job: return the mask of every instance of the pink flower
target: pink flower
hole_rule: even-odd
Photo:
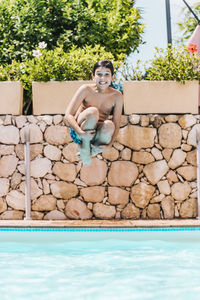
[[[41,50],[33,50],[32,52],[34,57],[40,58],[39,57],[43,54],[39,51]]]
[[[43,40],[42,42],[40,42],[38,47],[41,49],[45,49],[47,45],[47,42],[46,44]]]

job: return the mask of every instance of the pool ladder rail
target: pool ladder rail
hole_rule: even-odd
[[[24,220],[32,220],[31,215],[31,199],[30,194],[31,190],[30,181],[30,131],[29,126],[26,126],[24,134],[25,142],[24,146],[25,160],[25,216]]]

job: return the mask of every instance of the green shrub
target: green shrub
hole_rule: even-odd
[[[190,11],[186,5],[182,10],[181,22],[179,22],[177,23],[179,27],[180,32],[180,36],[178,41],[176,42],[186,43],[187,41],[191,36],[197,25],[197,21],[196,19]],[[200,7],[200,3],[199,1],[195,1],[198,3],[192,5],[191,7],[197,16],[199,15]]]
[[[0,0],[0,52],[1,64],[10,63],[14,60],[21,61],[30,58],[30,52],[37,46],[40,41],[45,41],[48,45],[48,50],[51,50],[58,46],[62,45],[67,53],[74,45],[81,48],[87,45],[92,45],[93,47],[97,44],[103,45],[106,51],[111,52],[116,58],[122,53],[127,55],[138,47],[141,42],[141,34],[143,30],[143,26],[140,21],[141,18],[138,9],[133,7],[134,0],[38,0]]]
[[[13,0],[1,0],[0,11],[0,50],[1,64],[10,63],[13,59],[21,61],[21,60],[26,59],[29,54],[28,52],[32,50],[41,40],[48,42],[51,49],[56,45],[59,36],[63,33],[68,21],[65,15],[66,4],[67,0],[19,0],[21,1]]]
[[[157,51],[154,58],[151,62],[151,66],[146,69],[146,75],[145,79],[150,80],[173,80],[185,83],[186,80],[200,80],[200,57],[195,53],[190,53],[187,48],[182,46],[182,47],[162,49],[156,49]]]
[[[32,81],[56,81],[79,80],[90,80],[91,78],[93,66],[98,61],[102,59],[108,59],[112,61],[117,70],[121,64],[125,56],[121,55],[121,60],[115,61],[112,53],[106,52],[104,48],[97,45],[95,47],[87,46],[82,49],[73,47],[69,52],[65,53],[62,47],[58,47],[53,50],[37,49],[38,56],[27,60],[21,63],[13,60],[12,64],[8,64],[0,67],[0,81],[21,81],[24,88],[24,95],[25,107],[29,106],[31,102],[32,92]],[[30,57],[33,54],[29,53]]]
[[[164,49],[160,48],[156,48],[156,52],[153,59],[149,61],[142,63],[139,59],[134,66],[126,61],[119,70],[119,77],[123,80],[150,80],[155,81],[167,80],[178,81],[185,84],[185,81],[200,80],[200,55],[198,55],[194,52],[191,54],[187,47],[182,46],[178,47]]]
[[[135,80],[139,81],[145,79],[144,69],[145,65],[144,66],[140,60],[139,59],[136,63],[136,65],[134,66],[128,62],[126,61],[124,62],[119,70],[119,76],[122,81],[130,81]]]

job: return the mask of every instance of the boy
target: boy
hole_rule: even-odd
[[[98,61],[94,66],[92,76],[94,83],[90,84],[86,84],[80,87],[72,99],[66,111],[65,117],[71,127],[70,133],[73,141],[79,145],[80,156],[84,165],[90,165],[91,161],[91,156],[94,156],[107,150],[111,147],[120,127],[120,119],[122,111],[122,93],[109,86],[114,78],[114,69],[112,63],[107,60]],[[112,113],[113,115],[112,121],[107,119]]]

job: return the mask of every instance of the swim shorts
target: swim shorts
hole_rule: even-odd
[[[119,91],[123,94],[123,88],[121,83],[119,82],[120,83],[112,82],[111,81],[110,87],[111,87]]]
[[[82,144],[82,141],[78,138],[77,134],[73,128],[70,128],[70,135],[73,141],[77,144]]]

